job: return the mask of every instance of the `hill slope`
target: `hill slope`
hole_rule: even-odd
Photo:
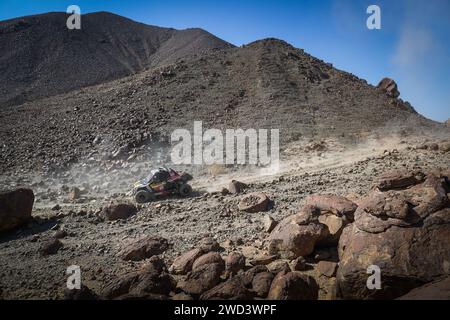
[[[82,15],[81,30],[70,30],[66,28],[67,13],[50,13],[19,18],[0,22],[0,106],[18,104],[38,98],[52,95],[119,78],[142,70],[147,67],[162,65],[184,56],[213,48],[223,48],[232,46],[201,29],[178,30],[151,26],[136,22],[120,16],[105,12]]]
[[[363,138],[377,132],[384,135],[390,132],[409,132],[417,135],[426,130],[444,130],[448,136],[448,127],[419,116],[409,104],[389,96],[383,91],[348,73],[340,71],[327,64],[284,42],[273,39],[265,39],[243,47],[217,50],[186,59],[181,59],[170,65],[150,70],[122,79],[61,95],[13,107],[5,108],[0,111],[0,140],[4,141],[0,155],[1,171],[18,167],[52,169],[90,158],[106,158],[120,148],[125,158],[132,154],[151,152],[144,147],[155,140],[166,140],[175,128],[192,128],[194,120],[202,120],[205,128],[279,128],[282,145],[299,139],[332,137],[343,138]]]

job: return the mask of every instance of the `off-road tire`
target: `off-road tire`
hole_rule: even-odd
[[[192,187],[188,184],[182,184],[179,188],[179,194],[183,197],[188,197],[192,192]]]
[[[146,203],[150,201],[151,201],[152,197],[150,193],[148,191],[144,190],[139,190],[135,195],[134,197],[136,202],[139,203]]]

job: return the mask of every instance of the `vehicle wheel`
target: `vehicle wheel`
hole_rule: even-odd
[[[190,195],[192,191],[192,187],[188,184],[184,184],[179,187],[179,194],[184,197],[186,197]]]
[[[145,203],[150,201],[151,199],[151,194],[147,191],[143,190],[139,190],[135,195],[135,201],[138,203]]]

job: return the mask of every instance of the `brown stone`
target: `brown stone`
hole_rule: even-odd
[[[272,282],[270,290],[267,299],[272,300],[317,300],[318,296],[318,292],[319,288],[315,280],[311,277],[303,274],[297,271],[293,271],[291,272],[282,272],[277,275]]]
[[[293,259],[300,256],[307,256],[313,253],[316,243],[320,240],[325,238],[328,234],[327,227],[317,221],[319,212],[316,208],[309,206],[304,206],[299,214],[289,216],[281,221],[275,228],[270,235],[268,239],[269,243],[268,245],[270,254],[280,254],[282,258]]]
[[[232,252],[226,257],[225,261],[226,271],[232,274],[235,274],[240,270],[244,269],[245,265],[245,258],[241,253],[237,252]]]
[[[152,257],[152,256],[161,254],[169,248],[168,243],[166,239],[159,237],[147,236],[142,238],[135,240],[124,247],[119,253],[119,255],[123,260],[138,261],[146,259]]]
[[[192,271],[187,275],[186,279],[182,280],[178,285],[180,289],[189,294],[194,295],[199,295],[212,288],[216,286],[220,281],[220,277],[223,271],[223,266],[216,263],[203,265]]]
[[[195,271],[200,267],[207,264],[215,263],[219,264],[222,268],[223,271],[225,268],[225,263],[220,254],[216,252],[209,252],[197,258],[194,262],[192,266],[192,270]]]
[[[234,180],[232,180],[229,185],[228,187],[228,191],[232,194],[238,194],[248,188],[248,186],[244,183]]]
[[[42,256],[53,255],[57,253],[63,246],[62,242],[57,239],[51,239],[42,244],[39,250],[39,254]]]
[[[240,278],[237,276],[229,280],[218,285],[202,294],[200,297],[201,300],[249,300],[253,298],[254,294],[248,288],[244,286]]]
[[[122,203],[124,204],[117,204],[111,205],[103,209],[102,213],[104,218],[107,220],[111,221],[115,220],[126,219],[133,215],[137,212],[137,208],[133,205],[129,204]]]
[[[237,208],[241,211],[244,211],[250,213],[255,213],[259,212],[266,211],[269,203],[269,199],[264,193],[260,192],[255,192],[257,193],[252,193],[243,197],[239,203]]]
[[[193,249],[189,251],[176,258],[173,263],[169,269],[170,272],[174,274],[185,274],[192,270],[192,266],[195,260],[203,254],[202,250],[198,249]]]
[[[338,269],[338,264],[334,262],[326,261],[321,261],[318,263],[316,268],[319,275],[323,275],[327,277],[333,277],[336,275],[337,267]]]
[[[357,208],[356,204],[344,197],[333,195],[311,195],[306,197],[305,201],[306,205],[312,206],[317,208],[321,211],[330,212],[338,216],[345,216],[351,219],[354,213]]]
[[[271,285],[272,281],[274,277],[272,273],[270,272],[262,272],[257,274],[256,274],[252,282],[252,289],[258,297],[263,298],[264,298],[268,295]]]
[[[0,193],[0,232],[9,231],[20,226],[25,224],[31,220],[31,216],[34,199],[34,194],[32,190],[28,189],[18,189],[18,190]]]

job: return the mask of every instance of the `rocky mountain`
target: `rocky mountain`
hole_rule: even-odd
[[[228,47],[178,59],[174,63],[144,71],[135,75],[61,95],[26,103],[20,106],[4,108],[0,111],[2,150],[0,157],[3,171],[13,167],[42,168],[62,167],[87,158],[104,158],[119,151],[126,159],[130,154],[142,152],[145,145],[156,140],[165,142],[175,128],[192,128],[194,120],[202,120],[205,128],[279,128],[282,145],[300,139],[335,137],[342,139],[359,139],[378,132],[383,135],[390,132],[407,133],[444,128],[444,126],[420,116],[409,104],[388,94],[384,88],[377,88],[351,74],[338,70],[332,66],[282,41],[274,39],[264,39],[239,48]]]
[[[66,26],[67,14],[56,12],[18,18],[0,22],[0,106],[18,104],[38,98],[52,95],[119,78],[149,68],[166,64],[177,58],[212,48],[226,48],[232,46],[201,29],[178,30],[145,25],[111,13],[101,12],[83,15],[81,19],[81,30],[69,30]]]

